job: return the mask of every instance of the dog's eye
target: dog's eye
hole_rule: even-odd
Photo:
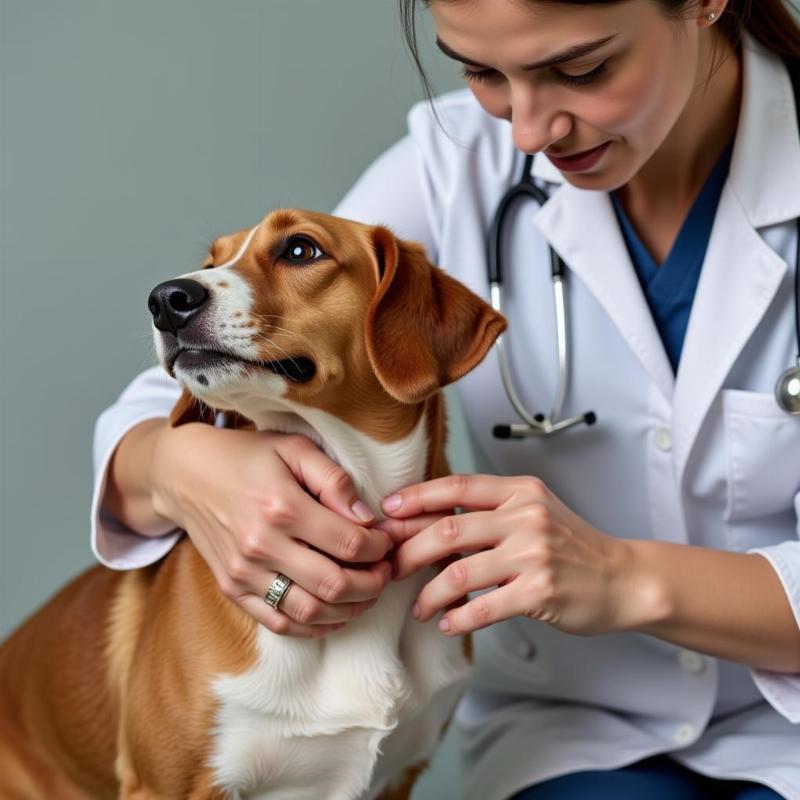
[[[289,240],[285,249],[281,256],[288,261],[294,263],[302,263],[310,261],[324,255],[317,245],[310,238],[303,236],[293,236]]]

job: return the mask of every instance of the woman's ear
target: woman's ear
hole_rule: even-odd
[[[193,396],[184,388],[180,397],[173,408],[170,417],[170,426],[175,427],[191,422],[204,422],[208,424],[214,425],[216,416],[216,411],[212,408]]]
[[[389,229],[379,225],[371,231],[377,260],[379,284],[367,314],[366,339],[368,354],[374,371],[388,393],[403,403],[419,402],[473,369],[483,358],[495,340],[507,328],[505,318],[463,285],[429,262],[421,245],[397,239]]]

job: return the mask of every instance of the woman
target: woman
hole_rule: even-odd
[[[392,554],[346,476],[318,450],[294,438],[192,425],[170,430],[164,423],[178,387],[152,369],[140,376],[98,421],[96,437],[95,553],[108,565],[125,569],[156,561],[186,529],[229,598],[273,631],[293,636],[322,636],[363,612],[388,581],[387,560],[399,579],[448,554],[464,554],[422,590],[412,614],[426,620],[469,590],[483,593],[442,615],[443,636],[476,631],[476,677],[458,715],[467,746],[465,786],[469,798],[670,797],[800,798],[800,541],[800,420],[779,410],[772,392],[776,378],[795,358],[792,287],[800,201],[800,146],[791,83],[783,59],[800,58],[800,30],[777,0],[639,0],[599,3],[532,0],[430,0],[439,48],[463,64],[470,89],[440,98],[436,115],[423,103],[409,113],[410,134],[371,166],[334,212],[347,218],[390,224],[399,235],[425,243],[431,258],[479,293],[487,295],[485,241],[494,209],[529,153],[537,153],[532,174],[551,197],[540,211],[524,202],[511,213],[504,242],[510,362],[530,409],[547,408],[556,391],[555,342],[547,244],[565,260],[572,325],[572,380],[563,413],[596,412],[598,423],[549,438],[495,440],[492,426],[514,418],[492,357],[458,385],[471,431],[487,473],[419,484],[385,501],[382,528],[398,546]],[[305,542],[334,557],[350,541],[360,542],[353,570],[324,558],[309,564]],[[261,598],[280,572],[293,582],[276,610]],[[413,0],[400,4],[413,52]]]

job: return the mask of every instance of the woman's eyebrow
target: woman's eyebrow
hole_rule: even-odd
[[[524,71],[529,71],[566,62],[591,53],[616,38],[616,34],[604,38],[573,46],[562,52],[530,64],[520,67]],[[488,67],[456,52],[437,36],[436,41],[437,47],[446,55],[469,66],[487,69]]]

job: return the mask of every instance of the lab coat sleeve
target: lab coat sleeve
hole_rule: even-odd
[[[91,535],[92,549],[97,559],[106,566],[120,570],[142,567],[155,562],[165,555],[180,537],[181,531],[166,523],[159,535],[152,537],[138,534],[122,524],[103,505],[110,461],[119,443],[127,432],[140,423],[148,419],[167,418],[180,393],[178,382],[167,375],[161,367],[154,367],[139,374],[126,388],[115,403],[104,411],[96,420],[93,443],[94,485],[91,512]]]
[[[798,639],[800,643],[800,492],[794,497],[794,504],[797,520],[798,541],[786,541],[775,545],[749,549],[747,553],[759,553],[770,562],[780,578],[793,612],[798,628]],[[750,671],[757,686],[769,703],[790,722],[800,725],[800,673],[782,673],[750,667]]]
[[[429,259],[435,263],[438,249],[431,223],[433,212],[432,188],[427,178],[417,142],[409,133],[377,158],[366,170],[332,212],[334,215],[371,225],[386,225],[400,238],[420,242],[425,248]]]

